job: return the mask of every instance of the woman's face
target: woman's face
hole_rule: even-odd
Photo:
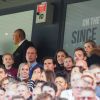
[[[85,52],[86,50],[86,52],[88,56],[93,49],[92,45],[89,43],[85,43],[84,46]]]
[[[33,71],[32,77],[32,80],[40,80],[41,78],[41,70],[39,67],[37,68]]]
[[[42,82],[43,81],[47,81],[46,77],[45,72],[42,72],[41,77]]]
[[[20,72],[20,76],[23,78],[28,78],[29,76],[29,66],[28,65],[24,65],[21,69]]]
[[[66,57],[65,53],[61,51],[60,50],[57,54],[57,60],[59,64],[63,64],[64,62],[64,60]]]

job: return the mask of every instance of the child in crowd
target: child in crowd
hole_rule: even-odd
[[[87,59],[87,55],[84,49],[80,47],[79,47],[75,49],[74,52],[74,59],[75,63],[80,60],[86,60]]]
[[[64,66],[67,71],[73,70],[72,69],[74,65],[74,62],[72,57],[71,56],[67,56],[69,57],[65,58],[64,62]]]
[[[3,62],[3,63],[5,66],[8,76],[11,76],[15,78],[17,77],[17,69],[14,68],[13,65],[14,62],[13,55],[9,53],[5,53],[2,58]]]

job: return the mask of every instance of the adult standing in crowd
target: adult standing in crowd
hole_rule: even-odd
[[[31,42],[26,39],[26,35],[23,29],[18,29],[14,31],[13,38],[14,44],[18,46],[17,48],[13,53],[15,63],[14,64],[15,67],[18,68],[19,64],[26,61],[25,60],[26,51],[29,46],[33,46],[32,42]]]
[[[43,66],[37,62],[37,55],[38,57],[37,53],[37,49],[35,47],[31,46],[27,49],[26,54],[26,59],[28,64],[30,68],[29,71],[29,75],[30,79],[31,79],[33,72],[34,68],[38,66],[41,67]]]

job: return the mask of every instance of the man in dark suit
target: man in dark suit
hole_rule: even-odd
[[[19,64],[26,61],[25,57],[27,48],[34,45],[33,44],[33,43],[27,40],[26,37],[24,30],[20,29],[19,29],[15,30],[15,31],[13,35],[13,40],[15,45],[17,45],[17,49],[13,52],[14,60],[15,64],[14,62],[14,67],[17,68],[19,67]]]

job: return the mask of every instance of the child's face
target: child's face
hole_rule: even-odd
[[[84,46],[85,52],[86,50],[87,55],[89,55],[93,48],[93,46],[89,43],[85,43]]]
[[[68,70],[70,70],[72,68],[73,64],[72,59],[70,58],[66,58],[64,61],[64,67]]]
[[[14,61],[10,55],[5,55],[3,59],[3,63],[5,66],[9,66],[13,64],[14,62]]]
[[[86,58],[81,50],[77,50],[79,51],[75,51],[74,56],[75,63],[76,62],[80,60],[85,60]]]

